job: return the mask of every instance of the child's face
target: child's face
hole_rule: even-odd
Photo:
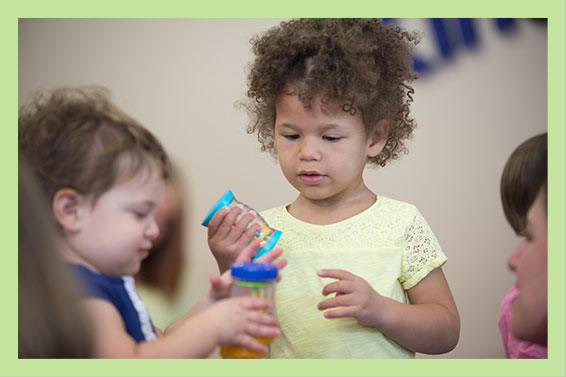
[[[544,201],[540,192],[527,214],[527,222],[525,238],[514,252],[508,262],[509,268],[516,273],[517,284],[519,294],[512,304],[512,331],[518,338],[542,344],[546,344],[547,318],[547,216],[544,207]]]
[[[153,240],[159,235],[159,229],[155,220],[156,209],[162,197],[164,188],[164,182],[158,168],[143,170],[131,179],[120,182],[116,184],[98,198],[93,208],[92,201],[84,201],[79,208],[82,212],[81,227],[73,242],[74,250],[85,263],[101,273],[115,276],[128,275],[133,275],[139,271],[141,261],[147,256]]]
[[[362,190],[366,190],[362,175],[368,156],[376,156],[381,150],[384,143],[376,143],[374,138],[368,136],[359,112],[353,116],[339,109],[330,113],[324,113],[317,99],[310,109],[305,109],[302,103],[296,95],[284,95],[276,102],[276,115],[274,131],[274,145],[277,152],[281,168],[287,180],[306,198],[312,201],[332,202],[352,198]]]

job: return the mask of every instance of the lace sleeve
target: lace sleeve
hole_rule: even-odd
[[[430,227],[422,215],[417,211],[412,222],[409,225],[404,237],[404,250],[403,254],[401,275],[399,280],[405,290],[407,290],[415,285],[433,270],[445,263],[447,259]]]

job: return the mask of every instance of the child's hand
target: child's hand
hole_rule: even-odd
[[[280,335],[280,331],[276,318],[265,312],[269,307],[269,302],[263,299],[250,296],[241,296],[221,301],[210,307],[207,314],[207,318],[214,318],[219,326],[219,345],[240,345],[250,350],[262,353],[267,353],[268,349],[267,345],[261,343],[253,337],[268,338],[274,338]]]
[[[211,288],[211,298],[215,301],[229,297],[230,293],[230,288],[234,280],[231,275],[231,271],[229,269],[219,276],[210,276]],[[248,245],[238,256],[235,261],[238,262],[245,262],[251,260],[260,244],[260,240],[256,240]],[[272,250],[258,258],[255,262],[271,263],[282,254],[282,249],[278,248]],[[280,271],[288,263],[284,258],[276,263],[275,264]],[[278,274],[277,282],[282,277]]]
[[[328,284],[323,288],[322,294],[326,296],[332,293],[336,293],[336,296],[320,302],[317,307],[320,310],[339,307],[339,309],[328,311],[324,313],[324,318],[331,318],[352,317],[357,319],[361,324],[376,327],[376,319],[380,318],[383,307],[383,297],[376,292],[365,280],[347,271],[336,269],[328,269],[324,270],[319,270],[317,274],[321,277],[338,279],[339,280]]]
[[[273,249],[257,258],[254,262],[272,263],[277,258],[284,252],[281,248],[275,248],[277,249]],[[281,259],[274,264],[274,265],[278,267],[278,271],[277,282],[281,279],[281,275],[280,272],[287,264],[287,260],[285,259]]]
[[[229,269],[231,263],[235,261],[240,252],[246,247],[254,236],[262,227],[258,224],[254,224],[248,228],[249,224],[257,215],[255,212],[251,211],[245,215],[236,223],[237,218],[243,210],[239,205],[232,208],[225,207],[216,212],[210,221],[208,227],[208,241],[209,247],[213,255],[216,260],[221,273]]]

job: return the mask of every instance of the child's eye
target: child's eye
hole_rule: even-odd
[[[531,243],[533,238],[532,238],[531,234],[525,231],[523,231],[519,233],[519,236],[523,238],[528,242]]]
[[[146,212],[135,211],[133,212],[135,216],[135,217],[139,219],[143,219],[147,217],[148,215],[148,213]]]
[[[283,137],[289,140],[297,140],[299,137],[299,135],[297,134],[284,134]]]
[[[332,142],[332,143],[335,142],[339,141],[342,137],[334,136],[323,136],[323,139],[327,141]]]

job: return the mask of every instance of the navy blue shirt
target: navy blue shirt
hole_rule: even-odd
[[[156,339],[156,335],[146,307],[135,289],[133,277],[127,275],[120,277],[112,276],[96,273],[82,265],[70,264],[70,266],[83,284],[83,294],[87,297],[94,297],[104,299],[114,305],[119,312],[123,320],[126,331],[138,342]]]

